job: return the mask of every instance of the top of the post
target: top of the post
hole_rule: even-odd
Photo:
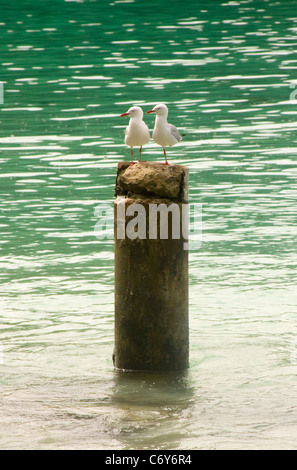
[[[157,197],[166,198],[184,203],[188,202],[188,168],[181,165],[170,165],[154,162],[140,162],[133,164],[129,162],[118,162],[115,191],[115,195],[139,194],[148,197]]]

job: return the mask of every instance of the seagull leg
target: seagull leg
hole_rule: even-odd
[[[165,164],[168,165],[167,157],[166,156],[166,151],[164,147],[163,146],[163,150],[165,158]]]
[[[133,147],[131,147],[131,165],[134,164],[133,159]]]
[[[139,155],[139,160],[137,161],[141,162],[141,156],[142,146],[140,146]]]

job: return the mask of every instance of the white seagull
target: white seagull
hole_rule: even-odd
[[[155,124],[153,132],[153,139],[158,145],[162,146],[165,158],[165,163],[168,164],[167,160],[165,147],[170,145],[170,147],[183,140],[182,136],[174,125],[167,123],[168,109],[165,104],[158,104],[152,109],[146,112],[149,113],[155,112],[156,114]]]
[[[143,120],[143,112],[141,108],[137,106],[132,106],[127,112],[120,115],[120,117],[126,116],[130,116],[129,124],[125,131],[125,144],[131,147],[131,160],[133,164],[133,146],[140,146],[139,155],[139,163],[141,160],[141,153],[143,145],[149,142],[150,138],[149,130],[147,126]]]

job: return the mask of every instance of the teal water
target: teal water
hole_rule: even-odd
[[[297,63],[297,18],[295,1],[230,1],[96,0],[36,2],[29,0],[18,2],[1,0],[0,41],[1,81],[4,87],[3,102],[0,106],[0,277],[1,283],[0,378],[1,396],[0,419],[0,449],[296,449],[297,412],[296,243]],[[169,161],[190,167],[190,201],[203,204],[203,237],[201,249],[190,252],[190,368],[184,376],[122,375],[115,372],[112,363],[113,335],[113,242],[95,238],[96,206],[113,201],[117,162],[131,158],[122,138],[127,121],[118,117],[135,103],[147,110],[160,101],[169,106],[169,120],[186,134],[184,142],[167,151]],[[143,159],[163,161],[162,150],[152,142],[143,149]],[[152,130],[154,116],[146,115],[145,119]]]

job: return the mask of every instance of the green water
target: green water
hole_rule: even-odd
[[[21,2],[0,0],[0,60],[4,102],[0,106],[0,278],[1,282],[0,379],[2,401],[0,411],[0,449],[283,449],[296,448],[297,397],[296,248],[297,56],[297,18],[295,1],[171,1],[117,0]],[[186,134],[184,142],[168,150],[168,161],[190,167],[190,202],[203,203],[203,241],[200,249],[190,252],[190,369],[184,376],[119,376],[112,367],[113,332],[113,242],[95,238],[96,207],[113,201],[117,161],[130,160],[130,149],[124,146],[125,119],[118,117],[133,104],[142,106],[144,112],[160,101],[169,106],[169,120]],[[162,149],[152,142],[143,149],[143,159],[163,161]],[[154,115],[144,115],[148,126],[153,129]]]

